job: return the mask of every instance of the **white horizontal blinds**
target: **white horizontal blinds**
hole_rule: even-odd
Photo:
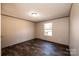
[[[44,35],[47,36],[52,36],[52,23],[45,23],[44,26]]]
[[[52,29],[52,23],[45,23],[44,25],[44,29]]]

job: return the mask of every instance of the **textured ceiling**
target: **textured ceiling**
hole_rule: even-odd
[[[2,14],[3,14],[15,17],[20,18],[27,20],[33,21],[36,22],[47,20],[48,20],[60,17],[68,16],[69,15],[70,7],[71,9],[71,4],[67,3],[13,3],[15,4],[11,3],[4,3],[6,4],[2,4]],[[41,15],[39,17],[35,17],[29,16],[29,13],[33,11],[38,13]]]

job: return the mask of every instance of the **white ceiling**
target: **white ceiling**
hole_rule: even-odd
[[[13,3],[15,4],[11,3],[13,4],[9,3],[5,3],[7,4],[2,4],[2,14],[4,14],[12,16],[19,18],[20,18],[32,21],[37,22],[41,21],[48,20],[60,17],[68,16],[69,15],[69,11],[71,7],[71,4],[67,3],[42,3],[44,4],[40,3],[15,3],[17,4]],[[34,11],[40,14],[40,16],[38,17],[34,17],[27,15],[32,11]]]

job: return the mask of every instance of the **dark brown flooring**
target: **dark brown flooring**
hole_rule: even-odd
[[[63,45],[55,43],[54,43],[47,41],[39,39],[35,39],[31,40],[21,43],[11,46],[7,47],[2,49],[2,56],[69,56],[70,55],[69,52],[68,46]]]

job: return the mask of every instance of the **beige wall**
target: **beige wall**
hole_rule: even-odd
[[[0,56],[1,54],[1,2],[0,4]]]
[[[41,22],[36,24],[36,38],[38,38],[46,40],[53,42],[59,43],[67,45],[69,45],[69,36],[68,38],[69,34],[69,31],[68,33],[69,29],[69,18],[67,17],[63,18],[62,18],[49,21]],[[44,36],[43,26],[45,22],[46,24],[48,22],[52,22],[53,26],[53,36],[52,37],[48,37]]]
[[[14,18],[6,16],[1,15],[2,19],[1,18],[2,22],[1,20],[2,24],[1,22],[2,36],[2,48],[15,44],[29,40],[34,38],[34,23],[27,21]]]
[[[79,4],[73,4],[71,11],[70,18],[70,46],[71,50],[69,51],[71,51],[71,55],[78,55],[79,57]]]

